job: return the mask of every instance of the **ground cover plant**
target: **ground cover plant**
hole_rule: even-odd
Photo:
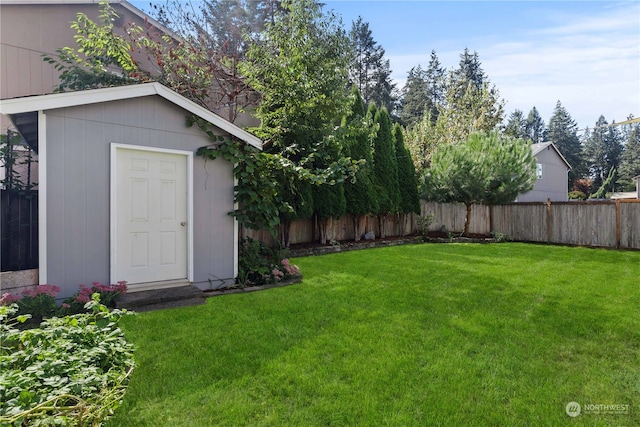
[[[306,426],[333,425],[640,425],[640,252],[633,252],[510,243],[485,245],[456,243],[408,245],[293,259],[305,275],[301,284],[258,292],[210,298],[206,305],[147,313],[123,320],[126,337],[136,345],[137,367],[123,403],[108,426],[166,425],[181,426],[240,425]],[[569,402],[581,404],[581,414],[573,418],[566,414]],[[608,414],[604,405],[617,405],[618,414]]]
[[[134,366],[133,347],[125,341],[122,331],[117,326],[119,320],[126,312],[117,310],[111,311],[99,302],[99,293],[85,306],[90,313],[85,313],[47,319],[40,326],[22,330],[15,326],[29,316],[23,315],[11,320],[18,309],[16,304],[0,307],[0,426],[94,426],[101,425],[120,404],[128,383],[128,378]]]

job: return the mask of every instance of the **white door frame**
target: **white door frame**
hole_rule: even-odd
[[[193,152],[188,151],[117,143],[111,143],[110,146],[110,279],[113,284],[117,279],[116,265],[118,252],[117,243],[117,223],[116,219],[117,207],[116,186],[117,164],[116,155],[118,149],[123,149],[134,150],[181,155],[185,156],[187,160],[187,258],[187,282],[193,282],[193,177]]]

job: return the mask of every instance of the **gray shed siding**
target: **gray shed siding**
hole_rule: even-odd
[[[46,111],[47,139],[47,281],[62,288],[61,297],[68,296],[76,291],[79,284],[89,284],[95,280],[106,284],[110,278],[110,143],[116,143],[195,152],[200,147],[208,144],[208,139],[197,127],[187,128],[185,124],[187,112],[158,96],[140,98]],[[202,287],[209,287],[209,279],[234,280],[234,221],[227,213],[233,209],[233,182],[232,164],[221,159],[205,162],[202,158],[194,156],[193,174],[194,252],[193,257],[194,283]]]
[[[564,161],[560,158],[552,147],[548,147],[539,152],[535,157],[537,163],[542,164],[543,170],[543,174],[542,178],[537,179],[533,189],[529,192],[519,195],[516,202],[542,202],[550,199],[553,201],[568,201],[567,174],[568,170]]]

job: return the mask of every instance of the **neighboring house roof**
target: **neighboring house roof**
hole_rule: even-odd
[[[531,144],[533,157],[534,156],[535,156],[545,149],[549,148],[550,147],[554,150],[555,150],[559,157],[561,158],[568,168],[568,169],[572,169],[571,165],[569,164],[565,158],[558,149],[553,142],[543,142],[541,143]]]
[[[116,4],[120,5],[145,21],[156,27],[177,40],[182,39],[178,35],[144,12],[125,0],[109,0],[110,5]],[[4,5],[9,5],[13,4],[18,5],[26,4],[35,5],[53,5],[62,4],[66,5],[71,4],[99,4],[101,0],[3,0],[0,2]]]
[[[14,123],[22,135],[32,147],[37,147],[37,121],[38,111],[69,107],[120,100],[156,95],[160,96],[203,119],[243,141],[257,148],[262,149],[262,141],[250,133],[173,91],[159,83],[146,83],[141,84],[44,95],[24,97],[0,100],[0,113],[10,115]]]
[[[611,194],[610,198],[613,199],[635,199],[637,198],[637,194],[634,190],[634,192],[615,192]]]

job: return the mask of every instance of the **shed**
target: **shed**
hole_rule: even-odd
[[[206,134],[196,126],[186,127],[186,116],[195,115],[211,123],[215,133],[237,138],[258,148],[263,145],[258,138],[158,83],[147,84],[0,100],[0,112],[8,116],[28,143],[37,149],[39,157],[39,283],[61,286],[60,298],[70,296],[83,284],[128,281],[130,291],[144,290],[193,284],[202,289],[215,288],[234,283],[238,266],[238,224],[228,213],[234,209],[234,187],[233,164],[221,158],[211,162],[195,155],[196,149],[212,144]]]
[[[544,143],[531,144],[532,154],[536,161],[536,181],[532,190],[526,193],[520,194],[517,198],[516,202],[529,202],[564,201],[568,201],[568,173],[572,168],[553,142],[542,142]]]

